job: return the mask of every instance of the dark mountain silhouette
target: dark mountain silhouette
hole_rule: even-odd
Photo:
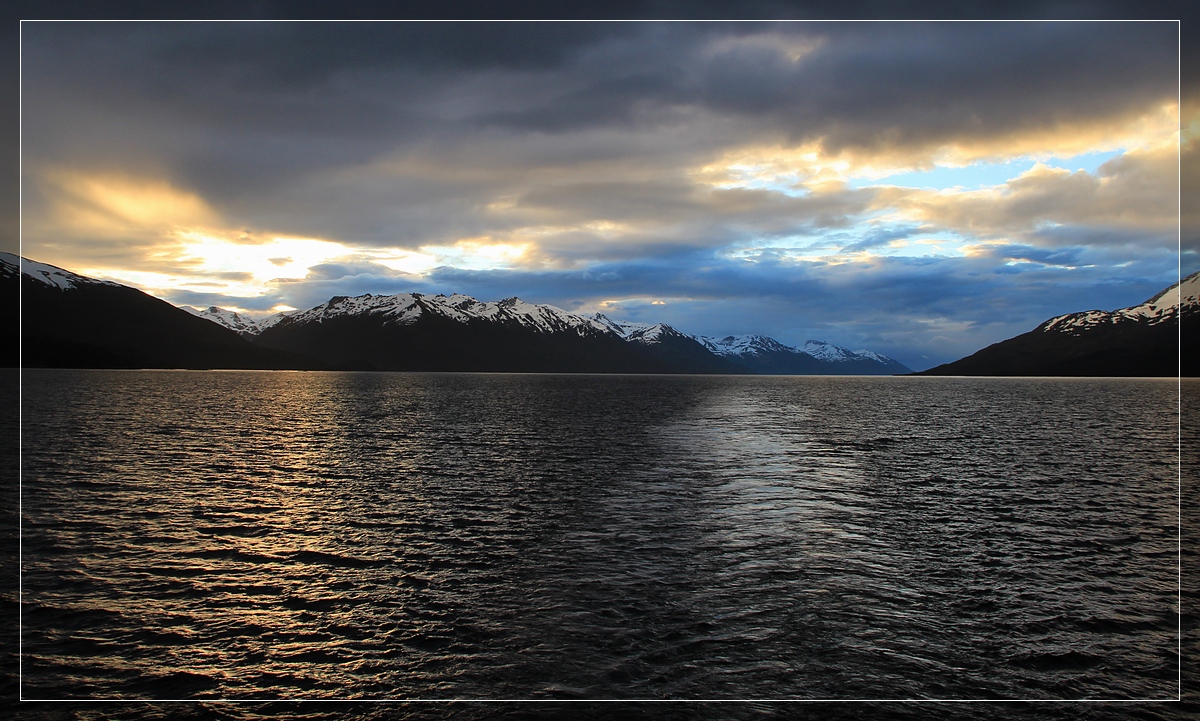
[[[18,257],[0,253],[0,291],[13,298],[21,292],[21,365],[28,367],[93,368],[188,368],[303,369],[321,367],[311,359],[253,345],[233,332],[130,287],[83,277],[56,267],[22,260],[23,274],[18,269]]]
[[[1029,332],[987,347],[965,358],[924,371],[917,375],[1073,376],[1110,376],[1129,377],[1200,376],[1200,332],[1200,272],[1155,295],[1143,304],[1113,311],[1089,311],[1054,317]]]

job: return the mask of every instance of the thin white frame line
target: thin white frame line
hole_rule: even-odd
[[[1182,701],[1182,640],[1183,636],[1182,619],[1182,440],[1182,365],[1183,361],[1182,344],[1182,326],[1183,322],[1181,281],[1182,277],[1182,149],[1183,142],[1182,63],[1182,46],[1181,25],[1177,25],[1177,119],[1178,123],[1177,138],[1177,282],[1176,286],[1177,328],[1177,369],[1179,376],[1177,380],[1177,602],[1177,700]]]
[[[942,699],[938,698],[922,699],[817,699],[795,698],[773,699],[749,698],[704,698],[700,699],[646,698],[593,698],[576,699],[532,698],[528,699],[458,698],[306,698],[302,699],[256,698],[225,699],[221,698],[144,699],[140,698],[90,699],[22,699],[22,701],[41,703],[90,704],[168,703],[254,704],[271,703],[337,704],[348,703],[436,703],[440,704],[457,703],[666,703],[680,704],[701,703],[936,703],[983,703],[996,704],[1007,703],[1058,704],[1094,703],[1105,704],[1155,704],[1178,703],[1181,699],[1172,698],[1156,699],[1052,699]]]
[[[784,19],[740,20],[723,19],[669,20],[647,19],[541,19],[537,20],[455,19],[374,20],[370,19],[315,20],[311,19],[134,19],[23,19],[19,20],[18,43],[18,125],[19,133],[18,164],[18,397],[18,701],[45,703],[380,703],[647,703],[965,703],[1173,703],[1182,701],[1182,401],[1182,292],[1178,285],[1182,279],[1182,176],[1181,171],[1182,139],[1182,52],[1181,19],[1159,19],[896,19],[892,20]],[[163,699],[126,698],[106,699],[37,699],[24,697],[23,670],[23,413],[23,222],[23,32],[25,22],[36,23],[324,23],[546,23],[555,22],[588,23],[604,22],[617,23],[889,23],[1153,23],[1174,22],[1177,27],[1177,306],[1180,310],[1177,325],[1177,598],[1177,695],[1172,699],[782,699],[747,698],[743,699],[508,699],[278,698],[247,699],[201,698]]]
[[[738,19],[659,19],[553,18],[519,19],[478,18],[444,19],[428,18],[406,19],[382,18],[374,19],[360,18],[356,19],[246,18],[241,19],[219,18],[189,18],[134,19],[90,18],[79,19],[61,18],[25,18],[20,22],[75,23],[319,23],[325,24],[342,23],[516,23],[612,23],[616,24],[655,23],[679,24],[684,23],[754,23],[773,24],[796,23],[889,23],[1109,23],[1140,23],[1181,22],[1178,17],[1120,19],[1106,18],[1052,18],[1038,19],[1016,18],[988,18],[870,19],[839,19],[835,18],[813,19],[780,18]]]
[[[23,81],[23,37],[24,25],[22,20],[18,28],[18,132],[18,252],[17,263],[18,307],[17,342],[18,354],[17,385],[18,414],[17,447],[18,503],[18,640],[18,700],[24,701],[23,672],[23,611],[24,607],[23,594],[23,413],[23,216]]]

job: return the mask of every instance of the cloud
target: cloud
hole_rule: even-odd
[[[1007,261],[1036,263],[1046,266],[1065,268],[1075,267],[1081,264],[1080,258],[1085,250],[1081,248],[1049,249],[1023,245],[1004,244],[972,246],[969,255],[976,257],[987,256]]]
[[[793,142],[819,138],[827,152],[853,147],[878,151],[896,147],[930,147],[986,141],[1038,130],[1140,115],[1151,105],[1174,99],[1175,27],[1172,23],[1124,24],[1055,23],[869,24],[818,26],[828,40],[800,63],[788,63],[781,57],[728,58],[710,68],[705,85],[709,104],[729,112],[768,118],[779,127],[787,129]]]
[[[480,210],[504,194],[538,191],[538,181],[585,183],[601,163],[610,175],[645,173],[663,183],[681,167],[698,167],[731,148],[764,143],[786,149],[813,143],[827,157],[893,154],[903,164],[927,162],[948,148],[964,154],[1000,152],[1028,134],[1044,152],[1050,135],[1061,139],[1111,135],[1113,123],[1143,116],[1174,96],[1173,24],[755,24],[225,24],[54,24],[30,24],[25,41],[26,160],[33,165],[67,161],[102,166],[167,166],[167,179],[198,194],[232,220],[297,234],[378,243],[409,243],[480,231]],[[404,160],[423,157],[429,173],[405,173]],[[401,160],[384,172],[387,157]]]
[[[878,227],[872,229],[863,237],[842,247],[842,252],[854,252],[868,250],[891,244],[895,241],[902,240],[922,231],[928,232],[929,228],[920,225],[908,224],[901,225]]]
[[[878,192],[877,207],[897,207],[902,216],[931,226],[975,238],[988,239],[1018,237],[1034,242],[1052,242],[1061,235],[1044,230],[1048,227],[1067,226],[1092,229],[1096,242],[1128,243],[1153,237],[1157,245],[1174,245],[1177,222],[1177,193],[1176,148],[1172,143],[1153,148],[1132,150],[1103,164],[1095,174],[1040,164],[999,187],[973,191],[956,190],[934,191],[892,188]]]
[[[59,233],[129,246],[141,240],[143,244],[153,244],[178,226],[212,222],[217,215],[202,197],[161,179],[132,176],[114,172],[95,173],[49,167],[34,175],[28,185],[31,202],[44,208],[42,213],[31,213],[29,230],[33,233]]]

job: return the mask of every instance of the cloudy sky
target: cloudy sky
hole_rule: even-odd
[[[466,293],[487,301],[511,296],[622,319],[667,322],[687,332],[715,335],[762,333],[796,345],[810,338],[887,353],[917,370],[957,358],[1060,313],[1139,303],[1177,278],[1180,126],[1177,22],[716,23],[536,23],[24,22],[22,26],[22,251],[27,257],[138,287],[174,303],[258,312],[309,307],[336,295],[407,292]],[[1198,129],[1185,126],[1182,141],[1188,149]]]

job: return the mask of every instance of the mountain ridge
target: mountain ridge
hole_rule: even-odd
[[[1140,304],[1110,311],[1090,310],[1053,316],[1028,332],[988,346],[964,358],[920,372],[915,375],[1020,376],[1069,376],[1160,377],[1200,375],[1200,332],[1182,333],[1182,326],[1200,322],[1200,271],[1182,279]]]
[[[20,294],[21,348],[5,351],[6,361],[28,367],[85,368],[288,369],[313,369],[323,367],[311,359],[260,347],[235,333],[134,288],[117,283],[89,278],[54,266],[25,259],[9,253],[0,253],[0,292]]]

